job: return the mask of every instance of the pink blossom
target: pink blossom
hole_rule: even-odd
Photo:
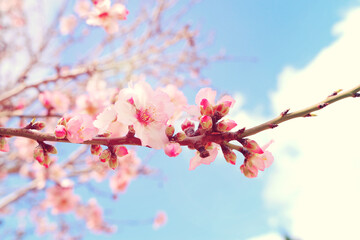
[[[209,116],[205,115],[201,117],[200,120],[200,124],[202,128],[207,130],[212,128],[213,124],[212,118]]]
[[[163,226],[167,223],[168,219],[166,212],[162,211],[159,211],[156,215],[153,222],[153,228],[156,230]]]
[[[217,105],[227,103],[228,107],[232,107],[235,103],[235,101],[231,96],[227,95],[223,96],[219,101],[215,102],[216,95],[216,91],[210,88],[203,88],[201,89],[200,89],[195,98],[196,106],[192,105],[193,106],[188,106],[185,108],[187,112],[195,118],[198,119],[202,114],[207,115],[211,114],[211,110]],[[203,108],[201,115],[200,113],[200,109]]]
[[[160,88],[160,90],[166,93],[169,97],[174,106],[174,113],[171,118],[171,122],[172,122],[178,119],[181,115],[184,109],[187,105],[187,100],[185,96],[182,91],[179,90],[176,86],[172,84],[169,84],[163,88]]]
[[[94,118],[106,108],[112,104],[114,98],[119,91],[115,88],[111,88],[107,87],[107,85],[105,81],[100,74],[94,74],[88,81],[86,88],[87,94],[80,95],[76,100],[76,112],[90,115]]]
[[[140,163],[139,159],[136,155],[135,151],[131,150],[129,150],[128,154],[122,157],[118,158],[120,166],[121,166],[117,172],[116,174],[111,177],[109,182],[110,186],[111,189],[114,194],[120,193],[124,193],[126,190],[131,181],[137,176]]]
[[[63,125],[57,125],[54,132],[56,138],[61,139],[65,138],[67,134],[66,127]]]
[[[9,150],[9,144],[7,142],[6,138],[1,136],[0,137],[0,151],[4,152],[8,152]]]
[[[207,150],[208,150],[210,155],[209,156],[205,158],[201,158],[200,155],[201,154],[197,151],[195,156],[190,160],[190,165],[189,170],[193,170],[200,165],[203,164],[209,165],[210,164],[214,161],[218,153],[218,145],[214,143],[210,143],[204,148]]]
[[[101,26],[105,29],[107,33],[112,34],[113,34],[119,31],[119,27],[117,21],[120,20],[125,20],[129,12],[123,4],[118,3],[114,4],[111,8],[111,4],[110,0],[104,0],[102,1],[96,1],[94,10],[88,14],[88,18],[86,22],[87,24],[95,26]]]
[[[90,116],[81,114],[71,118],[67,123],[67,138],[70,142],[75,143],[81,143],[88,140],[92,139],[98,132],[98,128],[94,127]]]
[[[269,151],[265,151],[273,141],[270,141],[269,143],[264,146],[263,145],[262,151],[264,151],[262,154],[255,153],[251,152],[250,155],[245,158],[244,162],[245,163],[241,165],[240,169],[241,171],[246,177],[251,178],[257,177],[259,169],[261,171],[262,171],[271,166],[274,160],[273,156]]]
[[[46,109],[52,110],[56,112],[61,113],[67,112],[68,108],[69,108],[70,102],[69,98],[64,94],[60,92],[56,91],[51,91],[53,92],[47,91],[45,91],[39,94],[39,100],[43,105]]]
[[[106,132],[109,127],[111,123],[115,121],[117,117],[117,114],[113,106],[109,106],[102,112],[98,115],[97,115],[96,119],[93,124],[94,124],[95,127],[99,129],[99,134],[102,134]]]
[[[80,198],[76,195],[74,195],[72,186],[66,186],[56,185],[52,187],[51,187],[46,190],[46,193],[45,206],[53,208],[52,209],[52,213],[55,214],[64,213],[72,211],[76,207],[78,203]]]
[[[132,125],[135,131],[135,135],[140,138],[143,146],[149,146],[156,149],[164,148],[166,143],[168,143],[168,138],[166,135],[165,130],[167,126],[167,122],[172,115],[174,108],[167,95],[161,91],[154,91],[149,84],[141,80],[140,82],[131,87],[121,90],[119,94],[119,100],[116,102],[114,107],[117,113],[117,120],[127,125]]]
[[[67,35],[73,32],[77,24],[77,18],[73,15],[68,15],[70,16],[65,16],[60,19],[60,24],[59,29],[60,27],[60,33],[63,35]]]
[[[181,153],[182,149],[179,143],[175,142],[171,142],[171,143],[166,144],[164,151],[166,152],[164,153],[170,157],[176,157]]]
[[[85,217],[86,225],[90,230],[96,231],[100,231],[103,229],[104,223],[103,216],[103,212],[99,205],[98,204],[95,198],[93,198],[88,201],[88,205],[86,207],[86,213]]]
[[[89,1],[85,0],[79,0],[74,7],[74,11],[79,15],[79,17],[83,18],[87,16],[90,11],[91,6]]]
[[[236,122],[232,120],[223,120],[219,122],[217,126],[217,130],[223,132],[227,132],[231,130],[235,127],[237,126]]]

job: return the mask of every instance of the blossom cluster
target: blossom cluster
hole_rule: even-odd
[[[253,140],[240,137],[244,129],[231,132],[237,125],[236,121],[225,118],[236,101],[229,95],[223,96],[216,102],[216,91],[210,88],[201,88],[195,97],[195,105],[189,105],[185,96],[176,86],[170,85],[154,89],[143,79],[130,84],[116,93],[113,102],[102,106],[91,115],[80,112],[66,115],[59,120],[54,132],[57,139],[65,139],[73,143],[82,143],[98,137],[108,139],[121,138],[132,142],[136,145],[141,145],[156,149],[163,149],[166,155],[170,157],[177,157],[182,151],[182,145],[196,150],[195,156],[190,160],[189,170],[193,170],[202,164],[210,165],[221,150],[227,163],[235,165],[237,157],[236,151],[244,155],[244,162],[240,168],[242,173],[249,178],[256,177],[258,173],[271,165],[273,161],[271,153],[265,150],[269,144],[262,148]],[[121,164],[122,158],[129,154],[128,148],[122,145],[108,144],[104,150],[101,145],[92,144],[91,153],[99,158],[101,162],[107,163],[110,168],[115,169]],[[112,188],[115,192],[124,190],[132,177],[131,171],[121,168],[122,174],[118,179],[113,181]],[[43,143],[36,148],[34,156],[41,164],[46,159],[47,153],[53,153],[47,149],[51,146]],[[46,108],[53,105],[51,99],[46,100],[42,94],[40,100]],[[174,133],[177,125],[181,125],[181,131]],[[238,141],[242,146],[234,145],[229,141]],[[234,136],[228,139],[224,136]],[[54,98],[59,94],[53,94]],[[188,117],[184,118],[184,112]],[[43,165],[48,166],[47,162]]]
[[[118,20],[126,20],[127,16],[129,12],[123,4],[119,3],[112,4],[110,0],[92,0],[91,2],[86,0],[81,0],[76,3],[74,10],[75,12],[80,18],[85,19],[87,25],[94,26],[103,27],[108,34],[116,34],[119,30]],[[77,17],[73,14],[62,17],[60,21],[59,27],[61,34],[66,35],[73,33],[78,23]]]

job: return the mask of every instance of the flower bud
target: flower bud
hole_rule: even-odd
[[[225,160],[229,163],[235,165],[236,163],[236,159],[237,157],[235,153],[228,147],[224,145],[221,145],[221,147]]]
[[[205,115],[201,117],[200,120],[200,124],[203,129],[207,130],[211,129],[213,125],[212,118],[209,116]]]
[[[53,154],[57,154],[57,149],[53,146],[48,144],[44,144],[44,148],[47,153]]]
[[[109,164],[109,167],[115,170],[118,166],[119,162],[118,164],[118,159],[116,155],[115,154],[111,154],[108,164]]]
[[[187,119],[182,123],[181,127],[184,132],[185,132],[186,136],[194,136],[195,132],[195,124]]]
[[[186,137],[185,133],[181,132],[178,132],[175,136],[175,140],[178,141],[182,141],[186,139]]]
[[[59,139],[63,139],[65,138],[67,134],[66,127],[63,125],[57,125],[54,132],[56,138]]]
[[[119,146],[115,146],[115,153],[118,157],[122,157],[128,154],[128,150],[127,149],[125,146],[117,145]]]
[[[232,129],[237,126],[236,122],[232,120],[223,120],[221,121],[217,124],[217,125],[216,129],[221,132],[227,132],[231,130]]]
[[[169,156],[170,157],[175,157],[179,155],[181,153],[182,149],[179,143],[173,142],[171,142],[167,144],[166,145],[164,149],[165,154]]]
[[[67,122],[65,118],[63,117],[61,118],[60,118],[57,124],[58,125],[62,125],[66,127]]]
[[[89,150],[91,150],[91,154],[94,155],[95,155],[99,156],[102,150],[102,149],[101,145],[91,145],[91,149]]]
[[[45,122],[36,122],[32,125],[31,129],[38,130],[42,130],[45,126]]]
[[[135,130],[133,126],[134,125],[129,125],[128,128],[128,132],[132,134],[135,134]]]
[[[185,120],[181,125],[182,130],[184,131],[190,128],[195,128],[195,124],[187,119],[185,119]]]
[[[99,158],[101,162],[105,162],[109,161],[109,160],[111,156],[111,151],[109,149],[105,149],[100,155]]]
[[[225,154],[224,152],[224,154],[225,160],[229,163],[235,165],[236,163],[236,158],[237,158],[236,154],[232,151],[231,150]]]
[[[240,141],[239,142],[247,149],[253,153],[262,154],[265,152],[260,148],[260,147],[254,140],[246,139],[240,139]]]
[[[214,114],[213,107],[208,100],[204,98],[204,99],[201,100],[200,105],[200,111],[201,115],[205,115],[212,116]]]
[[[44,150],[42,146],[40,145],[39,145],[35,147],[33,157],[34,155],[34,159],[36,160],[40,163],[42,163],[44,160]]]
[[[258,173],[258,170],[255,168],[250,168],[248,167],[244,164],[243,163],[240,167],[241,172],[247,177],[249,178],[253,178],[257,177]]]
[[[219,104],[214,107],[214,111],[221,117],[222,117],[228,114],[229,112],[230,107],[232,103],[231,101],[226,101],[224,102]]]
[[[47,153],[44,154],[44,159],[42,163],[41,163],[44,167],[48,168],[51,162],[51,159]]]
[[[0,151],[4,152],[8,152],[9,150],[9,146],[7,142],[5,137],[1,136],[0,137]]]
[[[168,137],[172,137],[174,134],[175,130],[174,126],[170,125],[168,125],[165,130],[165,132]]]

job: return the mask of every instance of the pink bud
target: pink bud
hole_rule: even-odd
[[[211,129],[213,124],[212,119],[210,116],[205,115],[201,117],[200,122],[201,127],[206,130]]]
[[[0,151],[4,152],[8,152],[9,150],[9,144],[7,142],[5,137],[1,136],[0,137]]]
[[[231,150],[225,153],[224,154],[225,160],[229,163],[235,165],[236,163],[236,158],[237,158],[236,154],[232,151]]]
[[[57,149],[53,146],[48,144],[44,144],[44,148],[47,153],[53,154],[57,154]]]
[[[121,146],[119,145],[115,147],[115,153],[118,157],[122,157],[128,154],[128,150],[127,149],[125,146]]]
[[[175,130],[174,126],[170,125],[169,124],[165,130],[165,132],[168,137],[172,137],[175,131]]]
[[[37,130],[41,130],[45,127],[45,123],[43,122],[36,122],[32,125],[32,129]]]
[[[101,162],[105,162],[109,161],[109,160],[111,156],[111,151],[109,149],[105,149],[100,155],[99,158]]]
[[[91,153],[92,155],[96,155],[99,156],[102,150],[102,149],[101,145],[91,145]]]
[[[264,152],[260,147],[254,140],[246,139],[241,139],[240,142],[243,146],[253,153],[261,154],[265,153]]]
[[[220,115],[222,117],[228,114],[230,107],[232,103],[231,101],[226,101],[224,102],[223,102],[219,104],[214,107],[214,111]]]
[[[64,139],[65,138],[67,134],[66,127],[63,125],[57,125],[55,129],[55,132],[54,133],[56,138],[60,139]]]
[[[182,141],[186,139],[186,137],[185,133],[181,132],[179,132],[175,135],[175,139],[178,141]]]
[[[232,120],[224,120],[220,121],[217,125],[217,130],[221,132],[227,132],[231,130],[232,129],[237,126],[236,122]]]
[[[201,100],[200,105],[200,111],[201,115],[205,115],[212,116],[214,112],[212,106],[208,100],[204,98],[204,99]]]
[[[63,117],[61,118],[60,118],[57,124],[58,125],[62,125],[66,127],[66,123],[67,123],[66,119]]]
[[[44,154],[44,159],[42,163],[41,163],[44,167],[48,168],[51,162],[51,159],[47,153]]]
[[[187,119],[182,123],[181,127],[183,131],[185,131],[190,128],[195,128],[195,124]]]
[[[253,178],[257,177],[258,173],[258,170],[255,168],[249,168],[244,164],[243,163],[240,167],[241,172],[247,177],[249,178]]]
[[[33,157],[34,155],[34,159],[38,161],[40,163],[42,163],[44,160],[44,150],[42,146],[41,145],[37,145],[39,146],[35,147]]]
[[[169,142],[171,143],[166,144],[164,151],[166,155],[168,155],[170,157],[175,157],[177,156],[181,153],[182,149],[179,143],[173,142]]]
[[[115,170],[118,166],[119,162],[118,164],[118,159],[116,155],[115,154],[111,154],[111,156],[108,163],[110,168],[114,169]]]

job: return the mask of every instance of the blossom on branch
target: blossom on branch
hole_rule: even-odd
[[[159,90],[154,91],[149,84],[144,81],[141,81],[131,86],[120,91],[118,101],[115,103],[114,108],[117,114],[117,120],[127,125],[132,125],[135,131],[135,135],[140,139],[143,146],[149,146],[156,149],[160,149],[165,147],[165,144],[169,142],[168,138],[165,132],[167,127],[167,123],[174,111],[174,108],[167,94]]]
[[[93,121],[91,117],[87,115],[81,114],[82,115],[77,115],[71,118],[67,123],[67,138],[70,142],[75,143],[81,143],[88,140],[92,139],[98,132],[97,128],[93,126]]]
[[[274,160],[274,158],[270,151],[265,151],[268,147],[273,141],[270,141],[269,143],[264,146],[259,150],[264,153],[260,154],[255,152],[253,152],[249,149],[247,150],[250,150],[249,154],[245,157],[244,164],[241,165],[240,168],[241,171],[246,177],[251,178],[257,177],[259,169],[261,171],[262,171],[271,166]],[[259,151],[258,147],[257,149],[256,147],[256,151]]]
[[[123,4],[115,3],[112,7],[110,0],[104,0],[100,1],[93,1],[94,5],[94,10],[88,13],[88,17],[86,23],[93,26],[101,26],[105,29],[108,34],[113,34],[119,31],[119,27],[117,21],[120,20],[125,20],[129,12]]]
[[[190,160],[190,163],[189,170],[193,170],[200,165],[203,164],[209,165],[210,164],[214,161],[217,156],[218,152],[218,145],[214,143],[208,143],[205,147],[205,149],[209,152],[209,156],[204,158],[201,157],[199,151],[197,151],[195,156]]]
[[[51,207],[52,209],[52,213],[55,214],[64,213],[72,211],[77,205],[80,199],[79,196],[73,194],[73,183],[69,180],[63,180],[62,184],[52,186],[46,190],[46,198],[43,204],[47,207]]]

